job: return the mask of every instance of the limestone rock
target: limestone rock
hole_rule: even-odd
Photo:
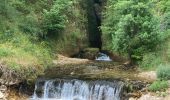
[[[138,78],[139,77],[143,78],[147,80],[152,80],[153,81],[157,80],[157,78],[156,71],[150,71],[146,72],[142,72],[138,74]]]

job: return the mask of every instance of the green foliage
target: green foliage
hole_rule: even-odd
[[[139,65],[141,69],[148,70],[152,70],[156,68],[157,68],[158,65],[162,63],[164,63],[163,59],[160,55],[160,53],[156,52],[158,53],[148,53],[143,55],[143,57],[142,61],[138,62],[138,66]]]
[[[79,4],[82,0],[1,0],[0,7],[0,20],[1,18],[0,25],[0,61],[6,66],[9,71],[16,73],[19,78],[24,79],[29,79],[30,77],[35,78],[39,75],[43,73],[46,68],[51,65],[52,57],[51,52],[52,54],[51,48],[55,48],[56,51],[56,46],[57,44],[57,49],[61,49],[63,52],[68,45],[68,50],[70,53],[70,48],[76,49],[79,44],[86,36],[84,31],[86,27],[84,24],[87,23],[86,16],[86,11],[80,8],[80,4]],[[45,35],[50,35],[54,38],[55,42],[50,38],[44,38]],[[56,40],[57,35],[63,35],[63,37],[60,37],[60,41],[58,38]],[[52,41],[51,45],[49,43]]]
[[[148,89],[153,92],[160,91],[165,91],[168,87],[168,82],[166,81],[156,81],[150,85]]]
[[[22,0],[16,0],[14,3],[14,0],[11,4],[16,10],[24,14],[29,14],[30,12],[30,8],[27,7],[25,1],[25,0],[20,1]]]
[[[157,70],[157,77],[162,80],[169,80],[170,78],[170,66],[168,65],[160,65]]]
[[[41,28],[39,27],[41,27],[39,22],[38,19],[35,14],[30,15],[32,14],[29,15],[22,18],[21,17],[21,21],[19,25],[20,30],[25,33],[30,34],[32,37],[33,38],[35,39],[40,37],[40,35],[41,37],[43,33]]]
[[[151,11],[151,7],[148,6],[147,2],[139,1],[138,2],[134,1],[129,1],[124,0],[120,1],[117,1],[115,4],[115,1],[108,7],[106,11],[104,23],[103,22],[102,28],[104,33],[111,34],[112,38],[112,49],[117,52],[123,53],[127,53],[131,59],[142,59],[142,53],[151,51],[156,45],[159,41],[158,36],[158,23],[157,19],[153,16]]]
[[[46,10],[44,10],[44,19],[43,26],[46,32],[49,34],[53,33],[54,34],[58,34],[58,32],[59,32],[63,29],[64,29],[67,19],[67,18],[66,14],[70,12],[67,11],[69,11],[69,7],[71,3],[71,1],[67,0],[56,0],[54,3],[53,7],[48,11]],[[64,12],[66,13],[63,13]]]
[[[4,57],[5,57],[9,56],[13,54],[11,50],[7,48],[2,48],[0,44],[0,59]]]
[[[13,74],[16,74],[17,78],[25,79],[33,77],[35,78],[39,75],[42,74],[47,67],[47,66],[51,65],[52,57],[50,52],[51,52],[50,48],[49,47],[45,41],[42,42],[38,42],[34,43],[30,41],[30,36],[22,33],[12,33],[8,32],[3,34],[1,32],[0,37],[0,62],[4,64],[3,65],[7,66],[8,71],[9,70],[12,70]],[[4,73],[6,73],[5,71]],[[10,75],[9,77],[11,77]]]
[[[160,0],[162,1],[157,1],[156,4],[157,4],[155,8],[156,8],[157,11],[159,11],[157,16],[161,17],[160,18],[160,23],[161,21],[160,28],[162,32],[162,34],[160,34],[160,37],[162,37],[162,41],[166,41],[168,37],[169,39],[170,35],[170,1],[168,0]]]

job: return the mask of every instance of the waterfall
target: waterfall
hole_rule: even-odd
[[[41,81],[36,83],[38,84],[35,85],[35,89],[33,97],[32,96],[31,100],[120,100],[120,97],[122,92],[123,82],[119,82],[113,81],[115,82],[101,81],[88,81],[74,80],[76,79],[70,80],[60,79],[57,79],[53,80],[47,80],[43,82]]]
[[[97,58],[95,59],[98,61],[112,61],[112,59],[109,59],[111,58],[107,55],[103,53],[99,53]]]

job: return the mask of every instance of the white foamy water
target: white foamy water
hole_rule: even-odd
[[[42,90],[42,93],[37,94],[38,89],[38,84],[36,84],[34,94],[31,100],[120,100],[120,95],[123,85],[123,83],[121,82],[113,82],[99,81],[89,82],[89,83],[84,81],[76,80],[65,81],[61,80],[48,80],[43,83],[45,84],[41,86],[43,87],[39,87],[40,90]]]
[[[109,59],[111,58],[107,55],[103,53],[99,53],[99,56],[95,59],[98,61],[112,61],[112,59]]]

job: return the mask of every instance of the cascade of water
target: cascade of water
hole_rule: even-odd
[[[37,96],[36,91],[38,88],[37,84],[35,90],[35,91],[33,96],[31,100],[120,100],[120,95],[122,90],[123,84],[122,82],[116,82],[98,81],[88,82],[77,80],[63,80],[58,79],[54,80],[51,80],[45,81],[43,88],[42,86],[42,91],[43,91],[41,96]]]
[[[37,85],[35,85],[35,87],[32,99],[36,99],[37,97],[36,91],[37,89]]]
[[[99,55],[96,59],[96,60],[101,61],[112,61],[112,59],[109,59],[111,58],[107,55],[103,53],[99,53]]]

